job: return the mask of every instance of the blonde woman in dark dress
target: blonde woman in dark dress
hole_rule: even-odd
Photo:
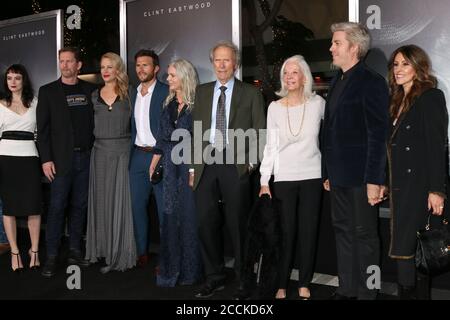
[[[157,138],[156,149],[149,170],[150,177],[152,176],[157,164],[161,160],[164,169],[163,180],[163,221],[161,231],[161,237],[159,267],[159,273],[156,280],[159,287],[172,287],[176,285],[191,285],[199,281],[202,275],[202,267],[198,235],[198,229],[195,204],[193,191],[188,182],[189,173],[187,163],[183,161],[183,155],[174,150],[179,142],[189,143],[193,128],[192,117],[192,111],[194,107],[195,89],[198,82],[196,71],[191,63],[183,59],[179,59],[172,62],[168,68],[168,74],[169,94],[165,101],[160,121],[160,126]],[[182,135],[178,140],[172,137]]]

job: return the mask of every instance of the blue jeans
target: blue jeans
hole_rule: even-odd
[[[8,243],[7,237],[4,229],[3,220],[3,211],[2,202],[0,199],[0,242],[1,244]]]
[[[64,176],[57,176],[52,182],[50,188],[50,202],[47,219],[46,234],[47,256],[57,256],[65,220],[65,208],[70,194],[69,239],[69,248],[73,250],[81,250],[81,240],[87,213],[89,179],[90,151],[85,152],[74,152],[72,162],[72,171]]]
[[[148,153],[135,149],[132,152],[129,174],[130,172],[130,189],[132,201],[132,206],[134,227],[134,231],[137,249],[137,255],[139,256],[147,254],[149,245],[149,232],[148,228],[149,220],[147,209],[151,193],[154,192],[156,201],[159,221],[161,227],[163,216],[163,196],[162,183],[152,185],[149,178],[148,171],[153,155],[153,153]]]

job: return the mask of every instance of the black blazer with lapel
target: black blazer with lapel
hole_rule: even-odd
[[[255,87],[239,80],[235,78],[230,109],[230,118],[228,122],[228,129],[242,129],[244,132],[250,128],[256,129],[258,134],[256,138],[259,139],[259,130],[266,128],[266,121],[264,105],[264,100],[260,91]],[[212,105],[216,81],[197,86],[196,94],[193,112],[194,132],[193,154],[197,152],[196,157],[200,158],[200,150],[196,149],[195,143],[204,136],[205,131],[211,129]],[[243,152],[245,153],[246,164],[236,164],[238,171],[240,177],[247,171],[249,148],[247,143],[244,150],[238,149],[235,142],[234,146],[235,164],[237,155]],[[203,157],[201,157],[201,163],[196,163],[192,166],[195,170],[194,179],[194,188],[196,188],[203,172],[204,164]],[[195,121],[202,122],[202,132],[196,132],[195,125]],[[209,143],[209,135],[202,143],[201,154]],[[197,136],[201,133],[202,137]],[[193,162],[195,160],[193,155]]]
[[[57,80],[41,87],[39,90],[37,110],[37,144],[40,156],[41,163],[52,161],[55,163],[56,171],[56,176],[62,176],[67,174],[71,168],[73,149],[73,132],[69,109],[63,87],[61,78]],[[91,100],[91,93],[95,90],[96,86],[85,81],[78,79],[79,83],[88,100],[88,107],[92,115],[87,126],[92,132],[94,127],[93,108]],[[92,139],[90,147],[92,147],[94,137],[92,133]]]
[[[321,147],[322,151],[322,164],[323,178],[330,180],[331,185],[343,187],[358,187],[369,183],[382,185],[385,181],[386,149],[385,145],[387,138],[389,115],[388,117],[389,97],[387,85],[384,78],[367,67],[363,62],[359,62],[355,68],[332,111],[330,108],[329,98],[326,107]],[[330,97],[333,93],[334,84],[342,74],[341,70],[333,80],[331,86]]]

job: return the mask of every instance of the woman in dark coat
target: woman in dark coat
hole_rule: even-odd
[[[439,216],[443,212],[446,189],[445,185],[447,176],[446,157],[448,118],[444,95],[436,86],[437,82],[435,77],[431,74],[431,63],[426,53],[420,48],[414,45],[408,45],[399,48],[393,52],[389,64],[389,81],[391,92],[390,114],[392,119],[392,130],[388,144],[388,148],[391,212],[391,241],[389,253],[390,257],[397,260],[399,292],[400,298],[411,298],[415,297],[416,273],[414,257],[417,243],[416,232],[424,227],[428,216],[428,211]]]
[[[190,157],[190,136],[192,132],[192,111],[196,86],[198,82],[195,70],[191,63],[183,59],[178,59],[171,63],[168,68],[169,95],[166,99],[161,117],[159,131],[157,136],[156,151],[150,166],[149,173],[151,177],[159,161],[162,160],[163,170],[163,223],[161,229],[159,271],[157,278],[157,285],[163,287],[172,287],[176,285],[191,285],[200,280],[202,269],[199,242],[197,234],[197,223],[193,190],[188,183],[189,175],[186,157]]]

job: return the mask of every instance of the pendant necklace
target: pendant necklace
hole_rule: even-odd
[[[297,137],[300,133],[302,129],[303,126],[306,109],[306,101],[305,99],[304,106],[301,118],[300,127],[297,133],[295,135],[293,132],[291,126],[290,116],[289,109],[289,99],[287,98],[286,97],[287,101],[287,108],[286,106],[287,115],[288,127],[290,132],[293,137]]]

